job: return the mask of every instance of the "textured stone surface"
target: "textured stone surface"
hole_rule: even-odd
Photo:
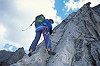
[[[26,55],[20,60],[16,63],[11,65],[12,66],[24,66],[22,65],[27,66],[99,66],[100,64],[100,16],[98,12],[100,12],[97,10],[100,10],[100,6],[99,5],[93,8],[90,7],[90,3],[91,5],[90,1],[89,3],[83,5],[82,9],[81,7],[77,12],[74,12],[71,14],[57,26],[54,28],[56,31],[56,33],[54,33],[54,37],[50,37],[52,42],[50,43],[52,43],[52,47],[53,49],[56,53],[56,55],[55,56],[51,56],[46,53],[45,50],[45,44],[44,40],[40,45],[38,45],[36,50],[31,57],[28,57],[28,55]]]
[[[19,49],[15,51],[17,52],[10,52],[3,50],[4,51],[0,51],[0,66],[8,66],[12,64],[17,62],[18,60],[23,59],[21,58],[25,55],[24,48],[19,48]]]

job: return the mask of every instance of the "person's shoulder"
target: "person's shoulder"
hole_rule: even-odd
[[[47,19],[45,19],[45,21],[50,21]]]
[[[49,22],[49,20],[47,19],[45,19],[44,22]]]

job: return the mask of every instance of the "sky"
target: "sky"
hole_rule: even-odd
[[[61,21],[65,19],[70,14],[73,12],[75,12],[79,10],[83,5],[84,4],[88,2],[91,2],[91,5],[89,6],[93,7],[97,5],[98,4],[100,4],[100,0],[0,0],[0,50],[15,51],[19,48],[22,47],[24,47],[26,53],[28,53],[28,50],[31,44],[35,37],[35,27],[34,25],[31,27],[26,31],[22,31],[22,30],[27,28],[34,20],[37,15],[42,14],[47,18],[45,19],[53,19],[55,22],[53,26],[54,27],[59,24],[61,23]],[[43,39],[43,35],[40,39],[39,44]]]

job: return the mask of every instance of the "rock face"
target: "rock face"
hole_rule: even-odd
[[[97,6],[92,8],[90,6],[91,2],[84,4],[82,8],[81,8],[76,12],[74,12],[71,14],[57,26],[54,28],[56,31],[56,33],[54,33],[54,37],[50,37],[52,42],[51,41],[52,45],[52,49],[56,52],[56,55],[54,56],[47,55],[49,54],[45,51],[45,44],[44,40],[39,46],[38,44],[36,51],[34,51],[32,56],[30,57],[27,56],[29,55],[26,55],[20,60],[16,63],[11,65],[12,66],[24,66],[22,65],[27,66],[100,66],[100,5]]]
[[[25,55],[24,48],[20,48],[15,52],[8,52],[4,50],[0,51],[0,66],[8,66],[12,64],[17,62],[18,60],[23,59],[21,58]]]

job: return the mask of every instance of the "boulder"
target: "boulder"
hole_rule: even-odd
[[[4,50],[0,51],[0,66],[8,66],[12,64],[17,62],[18,60],[22,59],[25,54],[24,49],[25,48],[20,48],[14,52],[6,51]]]

